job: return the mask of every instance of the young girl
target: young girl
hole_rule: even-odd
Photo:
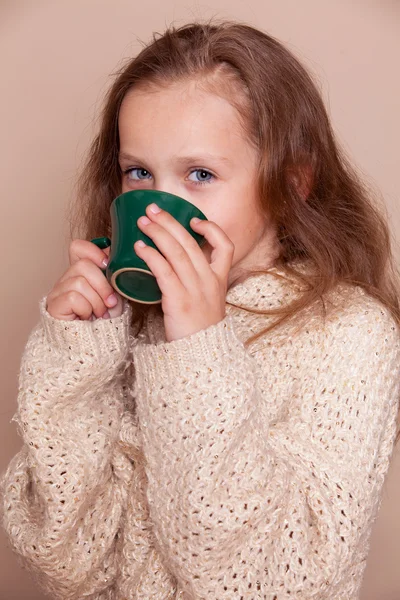
[[[24,445],[2,476],[3,524],[13,550],[53,600],[222,599],[358,599],[368,552],[371,527],[378,510],[395,438],[400,379],[399,306],[387,226],[336,144],[321,98],[305,69],[276,39],[245,24],[228,22],[169,27],[120,71],[107,97],[100,128],[81,178],[75,218],[83,233],[70,244],[70,267],[40,302],[40,320],[27,341],[20,370],[17,421]],[[134,246],[136,251],[149,265],[162,291],[162,304],[145,306],[118,297],[101,271],[108,254],[88,240],[111,233],[109,206],[116,195],[132,189],[159,189],[181,196],[199,207],[209,220],[190,223],[208,242],[201,248],[169,213],[150,205],[138,223],[158,248]]]

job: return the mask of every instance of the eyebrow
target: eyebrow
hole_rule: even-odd
[[[192,164],[200,164],[203,162],[218,162],[228,164],[232,163],[227,157],[214,155],[207,153],[203,153],[190,156],[183,156],[174,158],[175,162],[183,165]],[[148,161],[143,161],[133,156],[128,153],[122,152],[118,155],[120,160],[127,160],[140,163],[142,162],[146,162]]]

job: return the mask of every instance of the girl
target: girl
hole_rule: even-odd
[[[2,476],[3,522],[13,550],[53,600],[214,599],[358,599],[367,556],[371,526],[376,517],[395,439],[400,359],[399,329],[400,313],[387,226],[336,144],[321,98],[305,69],[276,39],[247,25],[233,22],[209,23],[171,27],[151,43],[119,73],[107,97],[100,128],[81,179],[74,220],[83,230],[69,245],[70,267],[40,303],[40,321],[30,334],[22,359],[16,420],[24,445]],[[110,234],[109,205],[118,193],[138,188],[164,190],[184,197],[204,211],[209,221],[192,222],[191,227],[208,241],[202,249],[170,214],[150,205],[138,223],[158,248],[134,246],[137,253],[148,263],[162,291],[162,303],[148,307],[117,298],[101,270],[108,254],[88,240]]]

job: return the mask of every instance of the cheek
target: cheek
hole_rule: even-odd
[[[229,201],[224,198],[219,200],[218,205],[219,209],[205,211],[209,220],[215,222],[235,245],[235,261],[241,259],[253,246],[255,242],[260,237],[261,220],[251,199],[250,198],[245,207],[241,199],[233,204],[230,196]]]
[[[247,252],[251,244],[248,231],[248,224],[243,224],[241,217],[233,215],[228,215],[223,218],[219,218],[219,222],[215,221],[233,243],[235,247],[233,259],[233,264],[236,264]]]
[[[249,219],[247,215],[237,214],[229,217],[220,225],[223,230],[235,245],[237,249],[247,247],[247,245],[251,245],[253,238],[256,232],[256,228],[253,222]]]
[[[235,216],[231,214],[213,214],[209,211],[206,217],[211,221],[215,222],[230,239],[235,243],[239,237],[241,228],[240,225],[240,219]]]

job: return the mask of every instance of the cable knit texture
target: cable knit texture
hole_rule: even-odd
[[[17,410],[13,418],[24,444],[1,477],[2,519],[9,542],[18,559],[52,600],[171,600],[289,600],[358,600],[366,562],[371,528],[381,504],[382,488],[393,449],[399,394],[400,343],[398,330],[388,311],[359,288],[340,285],[325,298],[325,314],[317,303],[245,348],[244,341],[268,325],[274,317],[251,313],[227,304],[225,317],[217,324],[177,341],[166,342],[162,316],[151,308],[143,332],[135,337],[130,328],[132,305],[126,301],[122,316],[108,320],[66,322],[55,319],[46,311],[46,296],[39,302],[40,320],[30,333],[21,361]],[[273,276],[281,271],[274,269],[271,274],[254,276],[228,290],[227,301],[259,309],[281,306],[299,293],[298,283]]]

